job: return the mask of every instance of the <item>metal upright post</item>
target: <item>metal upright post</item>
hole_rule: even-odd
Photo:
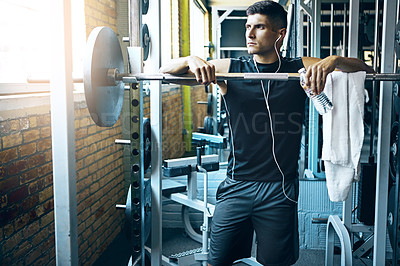
[[[130,243],[131,262],[134,264],[140,260],[142,266],[145,266],[145,251],[144,249],[145,239],[144,218],[145,220],[144,203],[144,169],[143,120],[143,93],[141,84],[131,84],[131,88],[129,92],[130,112],[129,116],[130,126],[130,164],[131,168],[129,196],[131,208],[129,220],[131,221],[129,230],[131,238]],[[143,61],[141,45],[142,44],[141,31],[142,17],[141,0],[129,0],[129,25],[130,47],[128,47],[128,51],[130,59],[130,72],[135,73],[142,72]],[[140,54],[129,53],[134,50]]]
[[[391,119],[390,114],[392,110],[392,90],[393,82],[382,82],[381,83],[380,95],[378,132],[377,155],[376,197],[375,208],[374,246],[373,253],[373,266],[385,265],[386,239],[387,209],[388,189],[389,165],[389,153],[390,141]],[[396,13],[398,6],[396,6],[396,1],[386,0],[384,2],[383,14],[382,49],[381,73],[392,73],[394,68],[394,45]],[[395,265],[397,262],[393,262]]]
[[[151,245],[151,265],[162,265],[162,90],[161,81],[150,81],[150,90],[151,130],[152,134],[151,153],[151,174],[152,208]],[[160,8],[161,4],[161,0],[154,0],[149,2],[149,11],[147,15],[152,18],[148,23],[150,29],[151,45],[150,56],[146,65],[153,73],[158,71],[161,65],[161,17],[162,13]]]
[[[71,20],[71,3],[67,0],[52,1],[52,11],[53,15],[52,20],[53,29],[52,56],[51,93],[52,156],[53,170],[53,183],[55,227],[56,265],[78,265],[77,211],[76,190],[76,171],[75,148],[74,121],[73,83],[72,76],[72,43]]]
[[[310,100],[309,109],[309,119],[308,154],[308,168],[312,173],[316,177],[320,177],[318,170],[318,157],[319,123],[319,115],[311,101]],[[313,0],[312,5],[312,12],[313,16],[312,19],[312,35],[311,39],[313,44],[312,49],[312,57],[320,57],[320,33],[321,29],[320,25],[321,21],[321,0]]]
[[[359,0],[350,1],[349,18],[349,34],[348,55],[350,57],[358,57],[358,42],[359,20]],[[352,222],[351,218],[352,212],[352,203],[353,196],[349,195],[348,199],[343,202],[343,216],[342,220],[347,229],[351,228],[351,224]],[[352,189],[349,191],[353,191]]]

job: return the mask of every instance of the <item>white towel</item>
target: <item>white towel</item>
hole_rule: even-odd
[[[364,138],[364,128],[363,124],[364,108],[364,84],[366,73],[364,72],[347,73],[335,71],[328,75],[324,91],[331,100],[333,105],[333,110],[323,116],[323,137],[322,156],[325,166],[325,171],[328,193],[331,201],[337,202],[346,200],[350,190],[353,181],[358,181],[360,172],[360,156]]]

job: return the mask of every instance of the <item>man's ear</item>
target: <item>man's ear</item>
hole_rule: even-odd
[[[278,34],[279,33],[281,37],[280,40],[283,40],[285,38],[287,31],[287,29],[285,28],[281,28],[283,29],[278,30]]]

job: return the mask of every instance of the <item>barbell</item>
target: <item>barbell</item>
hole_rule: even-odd
[[[161,73],[135,73],[131,74],[123,73],[124,65],[121,48],[117,36],[110,27],[96,27],[89,35],[87,43],[84,61],[84,75],[83,79],[86,99],[89,111],[93,120],[97,125],[108,127],[113,126],[116,122],[121,112],[123,100],[124,88],[124,83],[138,83],[145,80],[150,81],[155,80],[170,83],[186,81],[196,81],[195,76],[190,74],[176,75]],[[282,81],[299,80],[299,73],[216,73],[216,77],[217,81],[233,80],[273,80]],[[400,81],[400,74],[390,73],[374,73],[372,74],[366,74],[366,80],[393,81]],[[30,80],[30,82],[38,82],[38,80]],[[44,79],[39,82],[46,82]]]

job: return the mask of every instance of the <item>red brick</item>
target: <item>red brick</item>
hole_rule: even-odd
[[[33,143],[28,144],[19,146],[19,152],[21,157],[34,154],[36,151],[36,143],[33,142]]]
[[[17,149],[16,147],[14,148],[3,150],[0,151],[0,162],[5,164],[10,162],[10,161],[14,160],[18,158]]]
[[[25,257],[26,254],[31,250],[32,246],[32,244],[28,242],[30,241],[26,241],[19,245],[17,250],[14,254],[15,259],[16,258],[20,258]]]
[[[3,148],[8,148],[20,145],[22,142],[22,136],[20,132],[17,132],[17,133],[2,137],[3,143]]]
[[[45,155],[43,154],[37,154],[35,155],[30,157],[28,160],[29,167],[31,168],[44,164],[46,160],[45,159]]]
[[[10,130],[13,131],[20,131],[21,127],[20,126],[20,120],[12,120],[8,121],[10,122]]]
[[[43,202],[53,197],[53,189],[52,187],[48,187],[43,190],[44,191],[39,192],[39,201],[42,202]]]
[[[37,119],[37,124],[39,127],[48,126],[51,124],[51,116],[49,115],[41,115],[43,116],[38,116]]]
[[[28,186],[24,185],[22,186],[21,186],[15,190],[9,193],[8,197],[8,201],[10,205],[11,204],[21,201],[28,196]]]
[[[34,248],[30,253],[25,256],[26,257],[25,261],[26,265],[30,265],[38,258],[39,258],[42,253],[41,249],[39,248],[41,247],[34,247]]]
[[[54,212],[52,211],[42,217],[40,221],[41,221],[41,227],[44,227],[54,221]]]
[[[86,136],[87,136],[87,128],[80,128],[82,129],[75,130],[75,138],[78,139],[82,138]]]
[[[48,125],[48,127],[41,128],[40,131],[40,138],[46,138],[51,136],[51,129]]]
[[[5,254],[12,250],[20,243],[21,239],[21,232],[17,232],[7,240],[5,241],[3,247],[2,245],[3,254]]]
[[[21,175],[21,184],[26,183],[36,178],[38,178],[38,169],[36,168],[33,169],[26,172]]]
[[[40,227],[39,226],[39,221],[35,221],[27,226],[23,229],[23,238],[26,239],[27,239],[38,232]]]
[[[34,263],[36,265],[50,265],[52,264],[48,264],[49,260],[49,258],[50,254],[47,253],[43,254],[43,253],[47,251],[42,249],[42,256],[37,259]]]
[[[43,165],[38,168],[38,172],[39,176],[44,176],[52,172],[52,163],[48,163],[44,165]]]
[[[29,194],[31,194],[31,195],[37,192],[38,191],[42,190],[45,184],[45,180],[46,179],[42,178],[29,184]]]
[[[49,150],[44,152],[45,156],[45,161],[47,162],[51,162],[52,160],[52,150]]]
[[[19,186],[19,180],[18,176],[12,176],[4,180],[1,180],[0,183],[0,194],[4,195],[5,194],[11,190]]]
[[[37,246],[42,242],[49,237],[49,231],[46,227],[45,229],[43,229],[33,236],[32,240],[32,244],[35,246]]]
[[[12,223],[10,223],[5,225],[4,225],[3,229],[5,238],[7,238],[11,236],[14,232],[14,228]]]
[[[39,139],[39,130],[35,129],[34,130],[30,130],[23,133],[23,135],[24,143],[28,143]]]
[[[29,223],[30,219],[30,215],[29,214],[26,214],[22,215],[23,216],[17,218],[14,223],[15,231],[19,231],[20,229],[24,227]]]
[[[46,139],[40,140],[38,143],[38,151],[42,151],[47,150],[52,148],[52,142],[50,138],[48,138]]]
[[[7,199],[7,195],[0,195],[0,208],[5,208],[7,205],[8,201]]]
[[[4,165],[0,165],[0,179],[4,178],[6,175],[6,169]]]
[[[34,128],[37,127],[37,118],[33,116],[31,117],[29,117],[29,122],[30,128]]]
[[[44,177],[45,179],[45,186],[50,185],[52,186],[53,182],[53,177],[52,175],[48,175]]]
[[[20,205],[22,211],[25,212],[26,212],[31,209],[38,204],[38,195],[34,195],[30,197],[25,199]]]

